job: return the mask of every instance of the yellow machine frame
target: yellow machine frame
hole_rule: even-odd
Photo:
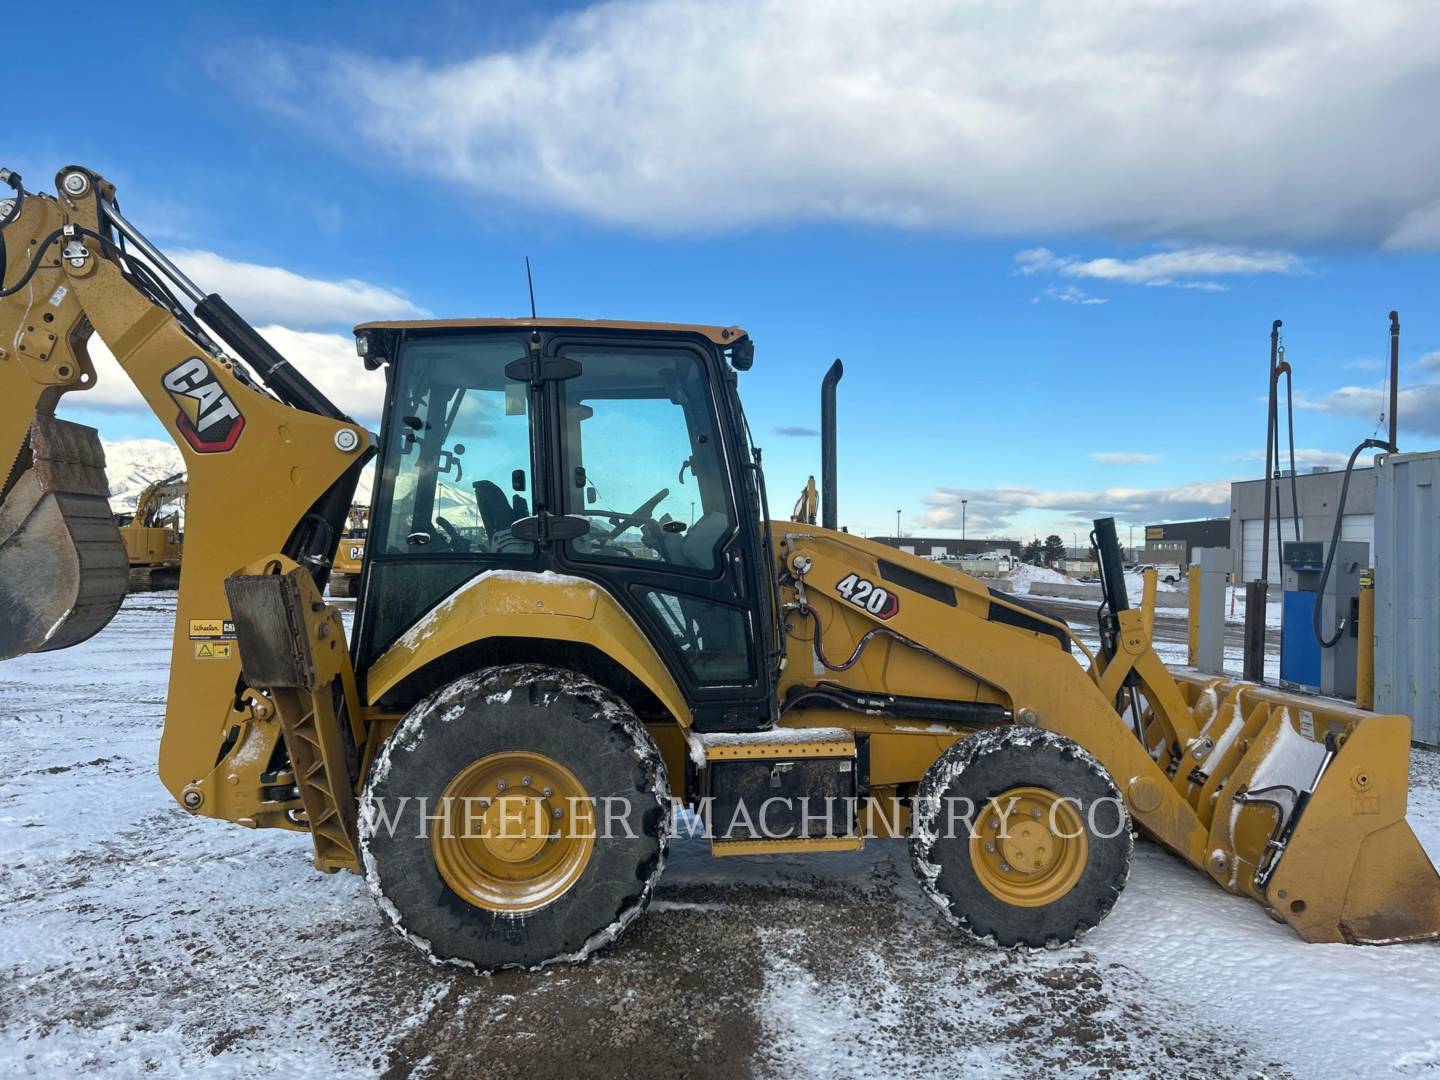
[[[280,554],[297,523],[371,452],[372,436],[356,424],[289,407],[252,384],[235,362],[204,352],[176,315],[137,290],[101,243],[84,254],[44,260],[32,282],[54,311],[43,364],[11,357],[0,401],[0,451],[22,448],[35,415],[52,411],[58,392],[94,384],[83,343],[91,328],[104,340],[180,449],[189,479],[186,535],[159,770],[164,785],[190,812],[249,825],[310,830],[321,869],[358,869],[353,806],[370,764],[400,716],[374,705],[407,680],[477,642],[502,639],[520,660],[527,642],[555,642],[596,652],[634,678],[664,709],[665,720],[651,725],[681,799],[686,756],[696,754],[686,701],[649,639],[603,587],[593,581],[481,574],[441,602],[356,680],[336,608],[321,599],[309,570]],[[1231,891],[1251,895],[1311,941],[1391,941],[1440,935],[1440,881],[1404,820],[1409,724],[1404,716],[1375,716],[1242,683],[1169,671],[1152,648],[1155,579],[1150,572],[1140,608],[1118,612],[1119,644],[1113,656],[1092,655],[1065,624],[1037,615],[964,574],[813,523],[817,498],[810,487],[793,523],[775,522],[785,658],[779,697],[824,679],[856,690],[986,704],[1074,740],[1103,764],[1142,830]],[[974,729],[964,724],[933,724],[824,707],[785,710],[778,721],[803,747],[807,728],[840,728],[868,739],[872,802],[868,823],[879,835],[904,834],[906,823],[883,812],[888,798],[908,796],[940,754]],[[1279,830],[1276,811],[1252,781],[1272,749],[1293,738],[1325,743],[1326,766],[1294,835]],[[113,203],[113,187],[91,172],[70,168],[61,173],[58,200],[26,199],[23,225],[38,237],[53,227],[78,226],[81,238],[106,235],[97,200]],[[885,619],[845,601],[835,584],[852,574],[880,582],[887,563],[953,589],[953,605],[912,590]],[[244,420],[224,450],[194,445],[195,410],[221,401]],[[246,637],[254,610],[285,621],[296,662],[288,668]],[[33,308],[8,299],[0,307],[0,341],[27,334]],[[345,729],[363,755],[357,778],[347,784],[343,759]],[[279,739],[289,747],[291,768],[281,776],[266,772]],[[687,327],[719,343],[744,335],[733,327]],[[763,850],[833,850],[832,840],[789,842]],[[1087,656],[1082,667],[1061,641]],[[1116,705],[1133,688],[1129,713]],[[1024,620],[996,619],[1007,608]]]

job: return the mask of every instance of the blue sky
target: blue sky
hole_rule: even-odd
[[[363,414],[374,391],[349,364],[347,327],[368,316],[525,314],[524,255],[533,258],[540,314],[743,324],[757,340],[757,364],[741,383],[778,513],[818,466],[818,439],[780,431],[818,426],[818,381],[833,356],[846,360],[841,396],[841,518],[859,532],[926,532],[959,530],[958,499],[968,497],[969,535],[1083,534],[1089,515],[1114,512],[1124,526],[1226,511],[1229,481],[1259,473],[1269,322],[1281,317],[1300,396],[1297,442],[1309,463],[1333,463],[1376,427],[1390,308],[1402,312],[1402,449],[1440,446],[1440,141],[1427,110],[1440,87],[1435,8],[1400,4],[1212,5],[1125,10],[1079,4],[706,4],[643,0],[622,4],[348,4],[146,5],[140,15],[83,3],[85,91],[55,92],[53,48],[9,60],[12,91],[0,159],[42,189],[63,163],[84,162],[115,181],[127,215]],[[115,379],[63,410],[119,440],[162,433]],[[72,41],[75,30],[26,5],[6,17],[16,39]]]

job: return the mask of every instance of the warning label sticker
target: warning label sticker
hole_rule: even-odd
[[[228,641],[214,640],[216,641],[198,641],[194,643],[194,658],[199,659],[230,659],[233,654],[233,644]]]
[[[234,620],[204,619],[190,619],[189,624],[189,638],[194,639],[234,639],[236,635]]]

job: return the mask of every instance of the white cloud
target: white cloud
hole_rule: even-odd
[[[962,516],[961,499],[968,500],[964,513],[967,528],[975,533],[1024,531],[1016,519],[1026,511],[1047,511],[1063,522],[1065,528],[1087,527],[1095,517],[1114,516],[1128,522],[1147,523],[1224,516],[1228,515],[1231,481],[1225,480],[1157,488],[1113,488],[1096,491],[1040,491],[1027,487],[1001,487],[985,489],[937,488],[923,499],[929,508],[920,516],[923,528],[960,529]]]
[[[1032,299],[1032,303],[1038,303],[1044,300],[1052,300],[1069,304],[1090,305],[1101,305],[1107,303],[1108,299],[1093,296],[1074,286],[1068,286],[1061,287],[1048,287]]]
[[[381,167],[421,172],[474,191],[646,228],[692,230],[796,219],[954,225],[984,233],[1084,232],[1238,243],[1345,242],[1440,246],[1440,141],[1430,136],[1440,79],[1434,43],[1440,34],[1440,7],[1405,0],[1133,4],[1064,0],[939,4],[926,0],[736,0],[624,0],[558,16],[533,38],[459,60],[418,60],[279,46],[229,50],[214,63],[244,93]]]
[[[1440,371],[1440,351],[1435,351],[1424,356],[1418,361],[1418,365],[1422,370],[1433,371]]]
[[[1378,423],[1389,407],[1389,391],[1381,387],[1344,386],[1316,398],[1296,396],[1296,407],[1313,411],[1357,417]],[[1398,413],[1401,429],[1429,435],[1440,435],[1440,382],[1400,387],[1398,395]],[[1379,434],[1386,435],[1388,417]]]
[[[283,268],[236,261],[205,250],[181,250],[170,253],[171,260],[206,293],[220,293],[234,309],[253,323],[271,323],[299,327],[322,327],[373,320],[424,318],[429,313],[395,290],[356,279],[327,280],[305,277]]]
[[[1157,454],[1134,452],[1099,452],[1089,454],[1089,459],[1102,464],[1135,465],[1153,464],[1161,460],[1161,456]]]
[[[298,330],[276,325],[258,327],[260,334],[273,345],[303,374],[343,410],[359,422],[373,425],[377,423],[383,402],[384,380],[382,372],[366,370],[356,354],[353,339],[342,335]],[[96,369],[96,383],[91,389],[67,394],[61,399],[63,409],[84,408],[136,412],[147,412],[149,408],[129,376],[98,336],[90,338],[90,353]]]
[[[1408,213],[1385,241],[1384,247],[1390,250],[1404,251],[1409,250],[1435,250],[1440,247],[1440,200]]]
[[[1221,275],[1289,274],[1303,269],[1303,260],[1289,252],[1217,247],[1194,247],[1176,248],[1130,259],[1107,257],[1084,259],[1073,256],[1059,256],[1049,249],[1041,247],[1019,251],[1014,258],[1017,272],[1026,276],[1046,274],[1156,287],[1169,286],[1213,292],[1228,292],[1228,286],[1211,280],[1182,280],[1188,278]]]
[[[1295,459],[1297,467],[1316,465],[1331,466],[1344,466],[1348,457],[1348,452],[1329,451],[1312,448],[1296,448]],[[1234,456],[1229,460],[1252,462],[1263,462],[1266,456],[1264,450],[1253,450]],[[1288,468],[1290,458],[1288,449],[1282,442],[1280,468]]]

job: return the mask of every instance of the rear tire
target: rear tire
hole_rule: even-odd
[[[1105,918],[1127,882],[1133,847],[1130,819],[1119,792],[1102,765],[1073,741],[1038,727],[1016,726],[979,732],[953,745],[933,763],[922,780],[915,803],[911,841],[912,864],[923,892],[939,907],[946,920],[976,941],[1005,948],[1054,947],[1074,941]],[[995,806],[1009,809],[1001,836],[994,833]]]
[[[586,676],[534,664],[491,668],[445,686],[409,711],[379,755],[361,801],[359,832],[363,864],[372,893],[397,932],[434,962],[484,971],[579,960],[616,940],[646,906],[665,861],[672,803],[664,765],[653,738],[623,701]],[[459,827],[465,809],[455,808],[450,835],[438,817],[459,799],[487,805],[505,800],[537,808],[531,849],[500,853],[495,839],[477,838],[488,825]],[[576,789],[594,802],[595,826],[573,854],[552,860],[548,853],[575,842],[561,826],[569,823],[566,797]],[[553,863],[549,876],[525,880],[533,859],[536,874]],[[513,818],[519,831],[527,829],[528,811]],[[555,836],[546,841],[553,812]]]

